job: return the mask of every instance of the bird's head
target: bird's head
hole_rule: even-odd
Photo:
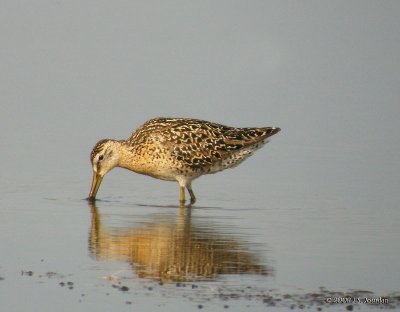
[[[118,165],[119,160],[118,145],[120,144],[117,140],[103,139],[98,142],[94,147],[90,155],[90,159],[92,164],[93,172],[93,178],[88,200],[93,201],[95,200],[97,192],[103,179],[104,175]]]

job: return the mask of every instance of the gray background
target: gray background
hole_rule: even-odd
[[[398,1],[362,1],[0,1],[1,64],[0,99],[2,176],[8,179],[23,170],[25,181],[40,177],[48,167],[56,175],[91,175],[81,169],[88,165],[87,155],[96,141],[104,137],[125,138],[135,128],[149,118],[159,116],[185,116],[206,119],[236,126],[279,126],[284,130],[268,148],[276,150],[273,168],[268,169],[272,178],[283,184],[289,179],[300,187],[306,183],[322,192],[329,188],[354,194],[373,193],[382,200],[397,195],[399,173],[399,129],[400,5]],[[339,185],[330,185],[332,175]],[[34,154],[40,154],[40,161],[36,161]],[[261,158],[257,165],[262,166]]]

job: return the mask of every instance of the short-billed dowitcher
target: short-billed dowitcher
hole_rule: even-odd
[[[99,141],[93,149],[90,156],[93,169],[93,179],[88,199],[94,201],[100,185],[105,174],[115,167],[120,167],[156,178],[164,180],[177,181],[180,187],[180,201],[182,205],[185,201],[185,186],[190,194],[192,205],[196,200],[191,185],[192,181],[202,175],[214,173],[228,168],[232,168],[238,165],[266,143],[266,139],[280,131],[278,127],[246,128],[236,128],[201,120],[182,118],[156,118],[148,121],[141,126],[126,140],[118,140],[104,139]]]

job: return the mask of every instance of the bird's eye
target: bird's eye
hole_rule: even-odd
[[[100,155],[98,159],[101,161],[102,159],[103,161],[104,156],[102,155]]]

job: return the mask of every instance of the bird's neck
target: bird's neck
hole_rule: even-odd
[[[122,141],[118,152],[119,156],[118,166],[135,172],[141,174],[152,176],[160,179],[159,169],[156,163],[149,161],[151,156],[146,149],[142,146],[133,146],[126,142]]]
[[[140,154],[137,149],[128,144],[124,141],[121,141],[120,144],[121,144],[118,150],[119,155],[119,159],[118,166],[138,173],[143,173],[144,171],[143,161],[142,163]]]

